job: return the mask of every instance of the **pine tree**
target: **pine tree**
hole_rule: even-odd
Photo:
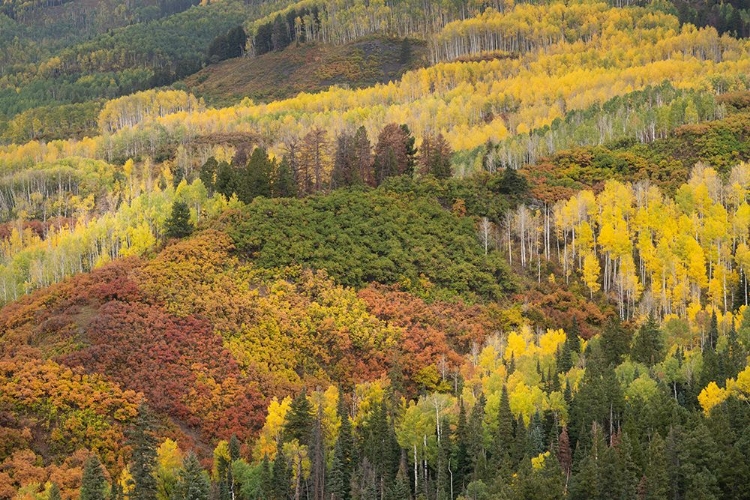
[[[492,454],[493,458],[493,462],[496,467],[507,466],[510,459],[514,454],[514,438],[513,434],[514,428],[514,417],[510,407],[509,398],[507,391],[507,387],[503,385],[498,413],[497,427],[494,432],[493,447]]]
[[[334,454],[329,482],[329,489],[335,500],[349,500],[351,496],[352,456],[353,440],[351,432],[351,425],[348,413],[346,410],[343,397],[339,398],[337,413],[341,423],[337,439],[334,450]]]
[[[462,398],[459,402],[459,412],[455,435],[455,444],[456,450],[455,461],[454,484],[455,488],[459,493],[463,490],[470,480],[472,469],[472,462],[469,453],[469,446],[470,439],[465,407]]]
[[[271,498],[273,493],[273,475],[270,462],[267,454],[264,454],[263,459],[261,462],[260,483],[261,494],[263,498]]]
[[[209,195],[213,194],[215,187],[216,177],[218,169],[218,163],[214,157],[210,157],[203,165],[200,170],[199,177],[203,184],[206,188],[209,194]]]
[[[169,238],[184,238],[191,235],[194,229],[193,225],[190,221],[190,211],[188,206],[186,203],[179,201],[174,201],[172,205],[171,215],[167,220],[165,226],[165,236]]]
[[[283,451],[283,444],[281,440],[277,444],[277,451],[272,470],[272,479],[273,483],[272,492],[272,498],[275,500],[288,500],[291,486],[291,470],[287,459]]]
[[[208,500],[209,496],[210,485],[206,474],[202,468],[197,457],[192,452],[188,454],[178,475],[178,481],[175,487],[174,500]]]
[[[452,483],[451,471],[452,445],[447,433],[440,437],[438,444],[438,457],[436,485],[437,493],[436,500],[448,500],[450,494],[453,486]],[[446,416],[441,419],[441,429],[449,429],[450,425]]]
[[[313,425],[312,405],[306,395],[306,391],[304,388],[297,397],[292,401],[289,411],[286,416],[286,420],[284,426],[284,437],[287,442],[296,439],[302,445],[307,445],[310,441]]]
[[[387,497],[393,500],[412,500],[411,491],[409,482],[404,463],[403,462],[397,474],[390,493]]]
[[[47,500],[61,500],[61,495],[60,490],[57,484],[58,483],[51,483],[48,493],[48,497]]]
[[[222,161],[217,167],[214,186],[215,191],[223,195],[228,199],[234,194],[238,192],[238,176],[234,168],[228,162]]]
[[[486,464],[486,451],[484,446],[483,429],[483,425],[486,401],[484,395],[481,393],[473,407],[469,417],[468,426],[468,440],[467,445],[471,462],[471,468],[473,475],[465,480],[468,484],[473,480],[481,479],[484,474],[483,468],[479,467],[480,460]]]
[[[647,322],[642,325],[635,336],[631,353],[632,360],[638,362],[651,366],[662,361],[664,357],[664,347],[659,326],[653,316],[649,316]]]
[[[665,443],[657,431],[653,436],[649,444],[648,453],[648,463],[645,470],[646,486],[646,491],[645,500],[667,500],[669,489],[669,477],[667,471],[667,461],[665,451]]]
[[[250,203],[255,198],[260,196],[267,197],[271,197],[271,183],[273,171],[273,164],[264,148],[258,147],[253,152],[244,170],[245,173],[241,189],[238,195],[241,201],[245,203]]]
[[[281,162],[277,165],[272,186],[272,195],[275,197],[287,198],[296,197],[297,193],[297,182],[293,171],[286,156],[284,156]]]
[[[96,455],[91,455],[84,464],[80,493],[80,500],[105,500],[106,496],[107,483],[101,463]],[[58,493],[59,496],[59,488]]]
[[[132,453],[130,471],[133,479],[133,488],[129,496],[130,500],[156,500],[157,486],[155,477],[153,473],[156,467],[157,447],[157,440],[153,433],[154,424],[149,410],[145,405],[141,405],[135,422],[128,435],[128,443],[132,449]]]

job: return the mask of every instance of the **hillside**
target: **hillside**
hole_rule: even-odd
[[[0,6],[0,439],[0,500],[476,500],[745,499],[750,497],[750,285],[750,41],[743,37],[747,12],[742,3],[561,1],[538,2],[292,1],[10,0]]]
[[[415,40],[405,42],[395,39],[372,37],[338,46],[310,43],[297,46],[292,45],[279,52],[271,52],[258,57],[230,59],[208,67],[191,76],[184,81],[187,90],[214,106],[224,106],[237,103],[246,97],[263,102],[293,97],[301,92],[317,92],[335,86],[350,88],[361,88],[398,80],[407,71],[425,65],[427,61],[426,43]]]

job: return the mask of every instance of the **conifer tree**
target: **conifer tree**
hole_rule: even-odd
[[[296,439],[300,445],[307,445],[310,441],[313,424],[312,406],[307,396],[304,388],[296,398],[292,402],[289,411],[286,416],[286,420],[284,426],[284,437],[287,442]]]
[[[283,444],[281,439],[277,444],[277,449],[272,471],[272,479],[273,483],[272,492],[272,498],[275,500],[288,500],[291,487],[291,470],[287,459],[283,451]]]
[[[80,500],[105,500],[107,484],[103,469],[101,463],[96,455],[91,455],[87,460],[84,465],[83,473],[81,481]],[[59,488],[58,493],[59,496]]]
[[[351,497],[351,487],[350,487],[353,463],[352,462],[352,449],[354,444],[351,432],[351,425],[342,396],[340,396],[337,410],[338,416],[341,422],[337,439],[334,450],[334,454],[329,482],[329,489],[335,500],[349,500]]]
[[[667,471],[667,461],[665,451],[665,443],[657,431],[652,437],[648,447],[647,464],[645,472],[646,483],[645,484],[645,500],[667,500],[669,488],[669,477]]]
[[[57,483],[52,482],[50,486],[48,493],[48,497],[47,500],[61,500],[61,495],[60,490],[57,484]]]
[[[209,480],[198,459],[193,452],[188,454],[178,475],[178,481],[175,487],[174,500],[208,500],[210,487]]]
[[[156,479],[153,473],[156,467],[157,447],[157,440],[153,433],[154,423],[149,408],[142,404],[139,408],[138,415],[133,426],[128,433],[128,442],[132,449],[130,472],[132,476],[133,488],[129,496],[130,500],[156,500],[157,486]]]
[[[651,366],[662,361],[664,356],[664,348],[659,327],[655,319],[652,315],[639,329],[634,339],[631,354],[632,360],[638,362]]]
[[[179,201],[174,201],[172,205],[171,216],[167,219],[165,227],[165,235],[169,238],[184,238],[191,235],[194,229],[193,225],[190,221],[190,211],[188,206],[186,203]]]
[[[277,166],[274,175],[274,180],[272,186],[272,195],[275,197],[287,198],[296,197],[297,193],[297,182],[293,171],[286,156],[285,155]]]

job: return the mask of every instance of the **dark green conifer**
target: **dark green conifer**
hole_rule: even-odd
[[[184,238],[191,235],[194,229],[193,225],[190,221],[190,211],[188,206],[186,203],[179,201],[174,201],[172,205],[171,216],[166,220],[165,231],[165,236],[168,238]]]
[[[80,500],[105,500],[106,496],[107,483],[101,463],[96,455],[92,454],[87,460],[84,465],[80,493]],[[59,488],[57,491],[59,497]]]

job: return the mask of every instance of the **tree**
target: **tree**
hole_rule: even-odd
[[[420,163],[421,167],[420,171],[423,175],[430,174],[439,179],[447,179],[451,177],[451,159],[453,152],[442,134],[440,132],[437,136],[427,135],[423,138],[423,142],[420,151]]]
[[[194,229],[194,227],[190,221],[190,211],[187,203],[179,201],[174,201],[172,205],[171,216],[167,219],[165,227],[165,236],[168,238],[184,238],[191,235]]]
[[[198,458],[192,452],[187,455],[184,461],[181,469],[178,474],[178,479],[173,498],[176,500],[208,500],[210,487],[207,475],[200,465]]]
[[[274,174],[274,179],[271,188],[273,198],[274,197],[289,198],[297,196],[297,181],[295,178],[294,172],[289,164],[288,157],[284,156],[279,164],[277,164]]]
[[[106,496],[107,483],[101,463],[96,455],[91,455],[85,463],[81,481],[80,500],[105,500]],[[58,493],[59,496],[59,488]]]
[[[200,169],[199,176],[200,179],[208,191],[209,195],[212,194],[215,188],[216,177],[218,169],[218,163],[214,157],[212,156],[204,163]]]
[[[331,184],[332,188],[348,187],[362,182],[356,156],[356,144],[353,136],[346,133],[342,133],[337,138],[337,145],[334,159],[334,163]]]
[[[329,482],[329,488],[334,500],[349,500],[351,497],[351,478],[353,465],[352,460],[352,456],[354,443],[352,438],[351,423],[343,401],[343,395],[340,395],[338,404],[337,413],[341,423],[337,439],[334,450],[334,454]]]
[[[375,180],[378,185],[383,183],[389,177],[400,175],[412,175],[415,162],[416,150],[414,146],[415,139],[411,134],[407,126],[392,123],[385,126],[379,135],[377,144],[375,148],[374,168]]]
[[[238,193],[240,200],[246,203],[250,203],[254,198],[259,196],[270,197],[272,193],[271,183],[274,166],[267,153],[264,148],[259,147],[255,148],[245,168],[245,174],[242,180],[242,188],[240,193]]]
[[[284,437],[285,441],[290,441],[296,439],[300,445],[307,445],[310,441],[313,424],[312,406],[309,401],[306,394],[306,390],[303,389],[297,397],[292,401],[290,409],[286,416],[284,428]]]
[[[646,486],[645,500],[665,500],[668,498],[669,486],[669,478],[667,470],[667,461],[665,453],[665,443],[657,431],[653,436],[649,444],[648,453],[648,462],[645,470]]]
[[[52,482],[49,488],[47,500],[61,500],[61,495],[60,490],[57,484],[57,483]]]
[[[664,346],[661,332],[657,323],[653,316],[649,316],[648,320],[639,329],[635,336],[631,353],[631,360],[642,363],[648,366],[652,366],[662,361],[664,357]]]
[[[157,492],[157,484],[154,472],[157,462],[157,440],[153,433],[154,424],[153,419],[147,406],[141,404],[133,427],[128,432],[128,443],[132,449],[130,469],[133,483],[129,498],[133,500],[156,500]]]
[[[291,484],[291,472],[289,464],[283,450],[283,442],[279,439],[277,446],[276,456],[272,468],[272,498],[275,500],[287,500],[289,496]]]

